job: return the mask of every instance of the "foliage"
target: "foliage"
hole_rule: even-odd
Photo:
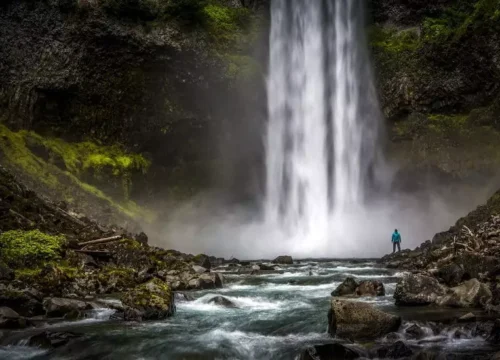
[[[81,200],[75,188],[85,194],[97,197],[119,211],[133,218],[142,217],[149,222],[155,216],[127,198],[127,194],[130,190],[131,184],[130,178],[132,174],[146,172],[151,163],[140,155],[126,152],[119,145],[105,146],[89,141],[78,143],[69,143],[57,138],[45,138],[33,132],[25,131],[13,132],[0,123],[0,152],[8,163],[45,185],[49,189],[56,190],[59,195],[63,194],[64,199],[70,203],[74,202],[76,196],[80,202]],[[86,174],[98,178],[109,175],[107,179],[115,177],[119,182],[124,183],[123,190],[125,200],[117,202],[101,190],[83,180]]]
[[[27,231],[15,230],[0,234],[0,251],[3,259],[9,266],[16,267],[33,267],[38,266],[44,262],[56,260],[60,259],[62,248],[66,241],[63,236],[56,236],[48,235],[37,230]]]
[[[389,28],[373,27],[370,32],[371,43],[373,47],[382,49],[383,51],[391,53],[412,52],[418,49],[420,45],[418,33],[414,29],[410,29],[399,31],[394,28]]]

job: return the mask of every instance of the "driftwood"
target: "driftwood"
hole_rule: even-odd
[[[88,245],[92,245],[99,244],[108,243],[120,240],[122,239],[122,235],[117,235],[111,237],[103,238],[89,241],[78,243],[78,246],[83,247]]]
[[[61,216],[70,221],[82,227],[86,227],[88,225],[82,221],[71,215],[67,212],[58,207],[46,206],[50,209],[54,211],[59,213]]]
[[[81,253],[92,256],[103,257],[110,257],[111,255],[112,254],[108,251],[104,250],[75,250],[75,252]]]

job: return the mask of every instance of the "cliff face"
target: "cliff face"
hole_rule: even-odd
[[[390,153],[393,160],[403,165],[404,172],[425,177],[442,178],[447,182],[457,179],[461,181],[475,181],[481,177],[490,179],[496,175],[499,163],[500,115],[498,111],[500,87],[500,3],[496,0],[462,1],[458,0],[426,1],[372,0],[372,12],[375,23],[370,30],[374,61],[383,111],[391,125]]]
[[[43,191],[67,201],[79,202],[87,195],[94,196],[100,188],[98,206],[104,199],[113,207],[137,214],[137,206],[154,200],[188,196],[201,189],[220,185],[241,200],[256,198],[262,179],[262,136],[266,114],[265,81],[269,13],[267,0],[190,0],[168,1],[136,0],[10,0],[0,3],[0,146],[0,160],[36,185],[42,176]],[[500,6],[498,0],[444,0],[434,1],[370,0],[373,23],[369,29],[380,100],[390,126],[389,156],[402,170],[396,185],[412,190],[417,189],[430,178],[445,184],[455,180],[477,183],[477,178],[492,179],[500,165],[500,41]],[[141,159],[131,167],[124,159]],[[79,196],[68,196],[76,186]]]
[[[210,177],[214,167],[225,168],[225,173],[239,174],[245,161],[255,163],[257,124],[264,115],[263,70],[266,64],[257,44],[265,38],[265,7],[258,1],[205,1],[185,0],[176,2],[99,0],[14,0],[0,4],[0,121],[11,129],[3,131],[4,144],[12,150],[14,141],[8,138],[7,131],[25,129],[35,132],[46,139],[60,138],[71,143],[87,140],[105,146],[119,143],[129,152],[142,153],[151,164],[147,177],[135,176],[131,196],[141,186],[141,195],[149,192],[154,196],[182,196],[226,179]],[[50,164],[57,152],[44,141],[40,142],[46,157],[32,151],[35,162],[45,161]],[[25,173],[25,166],[15,161],[14,167]],[[3,162],[9,161],[8,151],[4,151]],[[232,146],[235,138],[239,140],[239,147]],[[31,152],[34,147],[24,143]],[[64,166],[59,170],[72,170]],[[234,150],[227,156],[229,147]]]

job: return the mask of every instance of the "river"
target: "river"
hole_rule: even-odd
[[[327,333],[327,314],[329,307],[330,293],[348,276],[354,276],[358,279],[376,279],[383,282],[386,290],[386,296],[374,298],[362,298],[354,300],[372,303],[383,310],[402,314],[405,320],[418,320],[421,324],[436,317],[446,317],[450,313],[443,310],[399,309],[394,306],[393,293],[397,282],[402,273],[378,267],[373,261],[302,261],[293,265],[283,266],[281,271],[259,275],[242,274],[237,272],[238,268],[221,268],[226,280],[225,288],[216,290],[192,292],[193,301],[177,301],[177,312],[174,317],[159,322],[127,323],[108,320],[112,310],[103,309],[92,318],[77,322],[53,325],[48,328],[85,333],[85,336],[68,345],[51,352],[25,346],[23,340],[14,345],[0,347],[0,359],[105,359],[109,360],[158,359],[294,359],[306,346],[331,342],[332,338]],[[425,344],[409,341],[412,346],[431,347],[456,353],[474,353],[491,352],[495,350],[488,347],[484,339],[465,335],[460,339],[455,339],[453,326],[439,334],[428,334],[430,342]],[[237,308],[224,308],[208,302],[216,295],[222,295],[234,303]],[[412,323],[405,321],[402,332]],[[468,310],[462,310],[452,315],[457,316]]]

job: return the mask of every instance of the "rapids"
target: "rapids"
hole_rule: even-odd
[[[396,309],[392,296],[397,282],[402,273],[380,268],[370,261],[314,261],[310,260],[283,267],[281,271],[257,275],[242,274],[237,272],[238,268],[220,268],[226,279],[225,287],[217,290],[190,292],[195,301],[177,301],[177,312],[174,317],[164,321],[136,323],[126,323],[108,320],[112,310],[106,309],[96,312],[93,318],[77,322],[52,325],[47,328],[84,333],[84,337],[51,352],[25,346],[26,340],[19,340],[9,345],[0,346],[0,359],[73,359],[77,360],[90,359],[124,360],[144,359],[295,359],[306,346],[331,342],[332,338],[327,333],[327,313],[329,308],[330,292],[348,276],[354,276],[359,279],[377,279],[382,281],[386,289],[386,296],[375,298],[361,298],[355,300],[369,302],[387,311],[401,313],[406,321],[401,332],[417,320],[425,329],[425,321],[449,316],[446,310]],[[474,354],[489,350],[484,339],[470,336],[460,339],[453,338],[454,328],[449,328],[436,336],[429,329],[428,342],[409,342],[415,346],[446,349],[456,352],[474,351]],[[209,303],[210,298],[220,295],[232,301],[238,308],[225,308]],[[468,310],[463,309],[453,313],[454,318]]]

